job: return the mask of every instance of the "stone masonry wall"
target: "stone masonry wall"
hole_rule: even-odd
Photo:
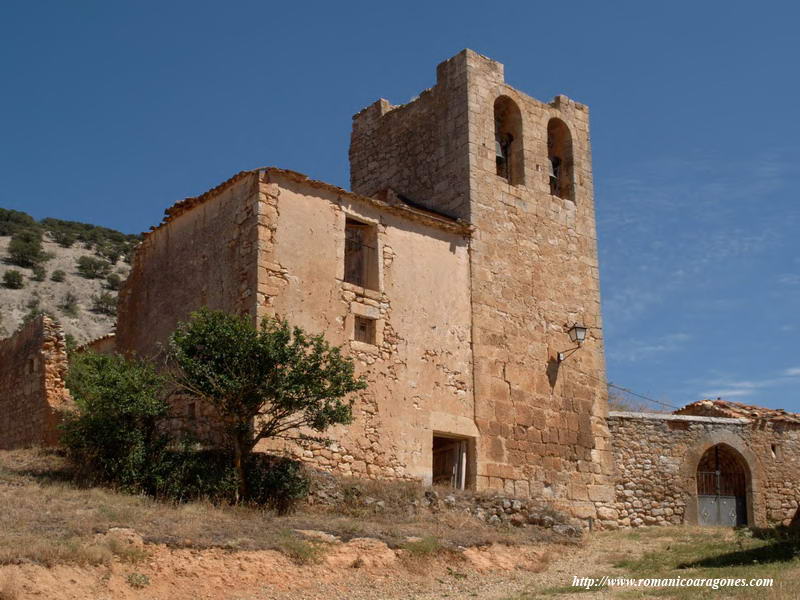
[[[598,515],[607,526],[662,525],[697,522],[697,497],[696,474],[698,462],[706,450],[721,443],[731,447],[741,455],[750,470],[748,506],[748,523],[757,526],[789,524],[796,516],[800,494],[800,431],[796,426],[738,419],[640,413],[611,413],[608,422],[612,436],[616,470],[615,501],[598,504]]]
[[[447,68],[444,62],[438,69],[436,86],[424,91],[416,98],[405,105],[393,106],[385,98],[377,101],[354,116],[351,143],[349,152],[352,190],[360,195],[373,196],[387,188],[396,190],[423,206],[450,216],[469,220],[469,198],[467,184],[469,177],[467,122],[467,81],[461,72]]]
[[[41,316],[25,325],[11,337],[0,341],[0,449],[9,449],[39,445],[53,445],[58,439],[59,411],[69,405],[70,401],[64,382],[67,366],[66,347],[63,333],[58,325],[47,316]]]
[[[184,200],[168,210],[164,223],[147,234],[135,253],[131,271],[119,294],[115,345],[118,351],[143,357],[155,357],[163,352],[163,347],[179,322],[185,320],[191,312],[204,306],[242,314],[255,314],[256,277],[258,267],[256,185],[257,175],[244,171],[200,197]]]
[[[168,210],[166,222],[146,236],[135,256],[130,276],[120,295],[116,348],[123,353],[157,358],[177,323],[202,306],[253,315],[254,320],[277,314],[311,333],[321,333],[355,359],[358,374],[366,377],[370,387],[356,398],[353,424],[328,432],[336,442],[330,446],[265,443],[258,448],[265,451],[285,450],[319,467],[347,475],[431,481],[433,432],[475,439],[470,333],[468,226],[401,202],[362,197],[293,172],[267,168],[238,175],[203,196],[185,201]],[[352,218],[374,227],[376,238],[371,256],[377,267],[377,279],[372,289],[344,282],[345,218]],[[172,397],[172,430],[189,429],[211,440],[218,439],[212,408],[182,397]],[[355,317],[375,320],[375,344],[354,340]],[[468,476],[474,483],[476,466],[470,463]]]
[[[354,408],[354,423],[328,432],[336,442],[330,446],[289,447],[301,459],[341,474],[375,478],[411,478],[431,483],[432,445],[434,432],[476,438],[471,374],[468,228],[407,207],[393,206],[273,168],[263,172],[259,194],[260,209],[258,315],[279,315],[311,332],[323,332],[329,342],[341,346],[355,360],[357,373],[366,377],[369,388],[358,395]],[[372,289],[344,281],[345,222],[348,217],[375,228],[375,239],[366,259],[377,266],[377,277]],[[354,340],[355,317],[374,319],[375,344]],[[468,467],[474,481],[474,464]]]
[[[581,518],[596,517],[596,502],[613,501],[612,460],[605,421],[606,396],[590,148],[587,108],[561,95],[547,105],[505,85],[502,65],[466,49],[437,68],[437,85],[406,105],[394,108],[383,100],[355,116],[351,146],[351,180],[354,191],[369,194],[386,186],[431,208],[469,220],[476,230],[470,243],[475,419],[479,432],[477,447],[477,487],[499,489],[520,496],[545,497]],[[521,112],[521,152],[524,175],[516,186],[495,174],[494,101],[503,95],[512,100]],[[560,118],[571,133],[574,163],[573,200],[549,194],[547,132],[549,118]],[[587,342],[563,363],[557,363],[556,354],[572,347],[566,329],[577,320],[591,327]],[[454,165],[441,183],[435,176],[444,156]],[[454,203],[454,198],[468,198],[468,204]]]

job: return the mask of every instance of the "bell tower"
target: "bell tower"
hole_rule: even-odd
[[[476,228],[470,242],[471,289],[449,292],[471,294],[473,371],[475,403],[477,488],[500,488],[509,493],[546,499],[578,517],[614,519],[611,451],[606,423],[607,400],[601,319],[588,108],[562,95],[545,104],[505,84],[502,64],[466,49],[438,66],[436,85],[401,107],[381,99],[354,116],[350,153],[352,190],[370,196],[388,188],[431,210],[470,222]],[[559,361],[559,353],[574,347],[567,332],[576,322],[589,328],[581,348]]]

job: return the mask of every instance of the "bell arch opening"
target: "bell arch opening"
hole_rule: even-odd
[[[574,176],[573,172],[574,162],[572,142],[572,137],[568,126],[561,120],[557,118],[551,118],[547,126],[547,142],[550,194],[565,199],[574,201]]]
[[[515,102],[506,96],[499,96],[494,103],[495,142],[496,175],[505,179],[512,185],[523,185],[525,181],[522,124],[522,116],[519,108]]]
[[[727,444],[721,443],[709,447],[700,458],[696,470],[697,499],[698,507],[698,524],[704,526],[727,526],[731,527],[748,525],[748,514],[752,509],[752,497],[751,472],[746,460],[737,450]]]

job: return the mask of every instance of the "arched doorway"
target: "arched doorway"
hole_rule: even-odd
[[[697,472],[698,524],[705,526],[739,526],[748,524],[748,511],[747,500],[750,472],[746,462],[739,452],[726,444],[721,443],[708,448],[698,463]]]

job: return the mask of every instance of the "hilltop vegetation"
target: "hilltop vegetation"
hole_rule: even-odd
[[[61,322],[71,341],[81,343],[112,332],[115,322],[117,292],[129,271],[132,252],[142,237],[87,223],[48,218],[37,221],[25,212],[0,208],[0,337],[8,336],[24,323],[42,313],[49,314]]]

